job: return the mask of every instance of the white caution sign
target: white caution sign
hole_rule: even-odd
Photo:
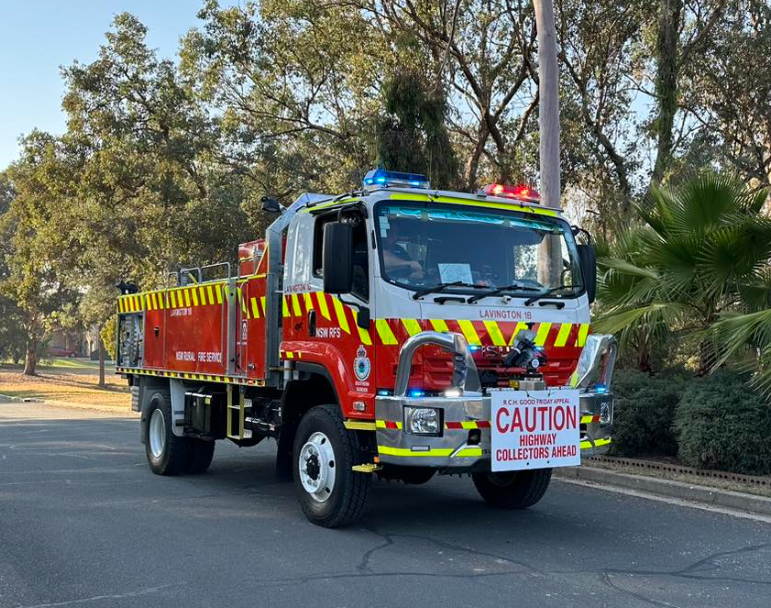
[[[577,390],[524,391],[502,390],[491,391],[492,471],[502,471],[575,466],[580,465],[580,435],[579,394]]]

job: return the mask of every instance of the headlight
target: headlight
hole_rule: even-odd
[[[440,410],[432,408],[422,407],[404,407],[404,428],[408,433],[418,435],[430,435],[437,436],[441,434],[441,415]]]

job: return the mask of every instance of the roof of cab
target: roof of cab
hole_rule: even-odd
[[[377,202],[384,200],[445,203],[452,204],[459,204],[484,208],[512,210],[544,216],[561,217],[560,210],[543,207],[539,205],[522,201],[514,201],[509,198],[490,196],[483,193],[465,193],[453,191],[433,190],[414,188],[386,187],[368,191],[351,193],[330,200],[313,203],[304,209],[305,212],[322,210],[357,201],[368,201]]]

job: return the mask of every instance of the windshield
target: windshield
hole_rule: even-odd
[[[531,217],[521,212],[479,209],[400,201],[396,203],[382,203],[375,208],[382,272],[386,280],[412,290],[430,290],[444,285],[447,291],[476,292],[482,289],[498,289],[510,287],[505,291],[530,296],[557,288],[553,297],[574,296],[583,290],[574,241],[568,225],[564,221],[543,217]]]

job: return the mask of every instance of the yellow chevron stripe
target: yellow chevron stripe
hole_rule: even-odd
[[[168,293],[170,293],[171,305],[172,308],[176,308],[177,306],[176,298],[176,294],[174,290],[173,290]]]
[[[471,345],[481,345],[481,342],[476,330],[474,327],[472,322],[468,320],[458,320],[461,330],[466,338],[467,342]]]
[[[381,341],[385,345],[394,345],[398,343],[388,322],[384,319],[377,319],[375,323],[377,331]]]
[[[402,323],[410,336],[413,336],[422,331],[421,327],[417,320],[413,319],[402,319]]]
[[[539,326],[534,343],[537,346],[543,346],[545,343],[550,329],[553,324],[549,322],[539,323]]]
[[[572,328],[572,324],[568,323],[562,323],[560,327],[558,334],[555,340],[554,347],[563,347],[566,345],[570,332]]]
[[[434,330],[441,333],[448,333],[449,329],[445,321],[440,319],[431,319],[430,322]]]
[[[282,316],[285,317],[289,317],[290,315],[289,309],[288,306],[288,302],[286,301],[289,299],[285,296],[283,297],[282,298]]]
[[[484,321],[484,324],[490,337],[492,341],[495,346],[506,346],[506,341],[496,321]]]
[[[332,298],[335,311],[339,325],[344,332],[350,334],[350,329],[343,305],[339,300],[339,299],[333,296]]]
[[[362,343],[363,344],[368,346],[372,345],[372,340],[368,329],[364,329],[358,326],[358,323],[356,323],[357,331],[358,329],[359,338]],[[355,322],[357,322],[358,314],[356,310],[352,309],[353,316]]]
[[[189,289],[184,289],[183,291],[185,302],[185,306],[190,308],[191,304]]]
[[[251,303],[252,313],[254,318],[260,318],[260,315],[258,302],[257,298],[251,298]]]
[[[205,286],[202,285],[198,287],[198,296],[201,306],[206,305],[206,291]]]
[[[214,290],[212,286],[207,284],[206,288],[208,296],[208,301],[210,304],[214,304],[215,302]]]
[[[292,294],[291,297],[292,306],[293,314],[298,317],[302,316],[302,312],[299,301],[299,298],[297,294]]]
[[[193,306],[197,306],[199,305],[198,294],[198,289],[193,287],[190,291]]]
[[[322,315],[325,319],[330,320],[330,314],[327,303],[326,299],[326,295],[322,292],[317,293],[320,311]]]
[[[124,305],[123,300],[124,299],[120,298],[118,300],[118,309],[119,313],[123,313],[124,311]]]
[[[266,298],[265,296],[261,296],[260,298],[261,306],[262,311],[265,311],[265,304]]]
[[[584,347],[588,333],[589,328],[589,324],[581,324],[579,330],[577,339],[576,344],[579,347]]]
[[[216,287],[214,291],[215,291],[217,304],[222,304],[223,302],[223,293],[227,288],[227,286],[223,284],[223,285]]]
[[[303,294],[304,298],[304,302],[307,313],[314,309],[313,302],[311,295],[308,291]]]

